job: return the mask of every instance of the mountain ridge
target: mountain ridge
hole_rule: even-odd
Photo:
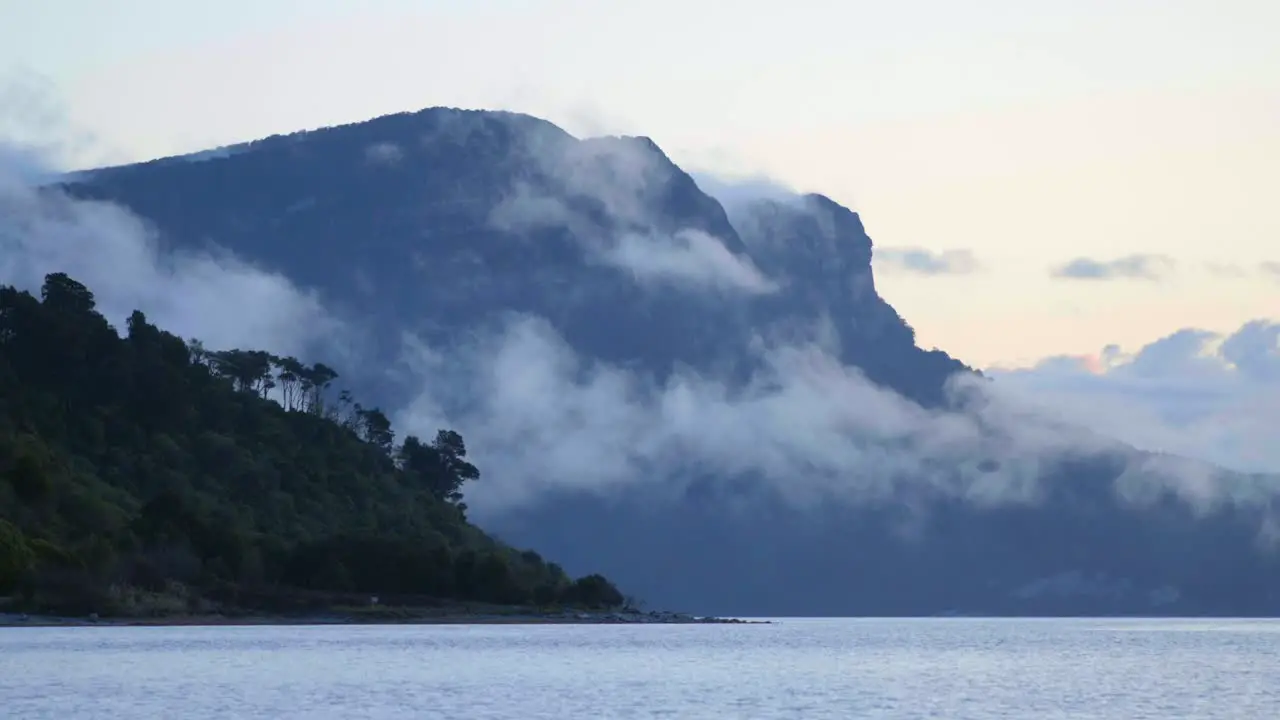
[[[356,188],[367,183],[383,188],[372,173],[398,173],[407,162],[444,166],[444,172],[424,172],[416,184],[424,195],[442,192],[432,177],[466,178],[467,172],[457,170],[453,151],[478,146],[487,150],[465,158],[471,167],[491,162],[495,152],[509,154],[496,162],[499,172],[514,172],[514,178],[464,183],[451,197],[456,211],[374,219],[375,232],[363,234],[362,256],[333,265],[361,269],[393,245],[434,244],[434,253],[448,253],[457,263],[465,248],[444,248],[450,226],[472,233],[511,230],[566,253],[558,224],[570,217],[576,236],[638,232],[672,234],[679,230],[707,232],[734,258],[751,257],[723,205],[697,188],[696,181],[672,162],[653,140],[639,135],[577,139],[546,121],[519,113],[433,108],[386,116],[374,120],[271,137],[237,145],[245,151],[196,164],[159,161],[91,171],[94,183],[70,183],[71,192],[98,199],[119,200],[158,226],[160,238],[204,238],[273,269],[288,268],[291,279],[336,297],[344,292],[342,278],[324,277],[300,256],[315,250],[278,239],[306,234],[309,244],[324,243],[323,252],[360,233],[349,218],[338,222],[351,228],[302,228],[291,233],[290,217],[276,218],[255,232],[212,217],[221,211],[216,193],[229,193],[222,205],[252,207],[254,201],[220,185],[214,169],[247,162],[254,151],[271,155],[241,172],[261,173],[259,194],[271,195],[271,188],[292,185],[286,172],[270,165],[287,160],[306,164],[308,155],[330,157],[341,152]],[[793,233],[794,237],[823,237],[830,252],[814,256],[818,262],[838,258],[845,270],[854,270],[872,302],[879,301],[870,268],[872,243],[858,215],[821,194],[809,194],[796,199],[810,207],[798,212],[794,203],[775,204],[787,221],[809,226]],[[313,203],[367,203],[375,198],[306,196],[272,199],[285,215],[304,214]],[[166,213],[165,206],[183,205],[173,193],[190,193],[191,176],[214,176],[200,192],[206,200],[203,212]],[[444,146],[388,162],[367,158],[368,149],[389,144],[404,148]],[[628,361],[641,352],[637,347],[607,354],[570,332],[570,343],[611,359]],[[944,399],[940,381],[927,390],[911,391],[899,381],[895,389],[914,399],[940,404]],[[874,315],[884,327],[906,323],[882,300]],[[410,282],[396,269],[386,267],[364,270],[389,282]],[[968,368],[942,353],[937,364],[945,373]],[[491,209],[483,218],[464,218],[468,202]],[[892,339],[908,349],[914,346],[914,332],[908,329]],[[894,384],[892,367],[872,368],[878,379]],[[156,169],[166,174],[144,190],[138,183]],[[825,310],[848,320],[859,314],[837,306]],[[615,303],[645,301],[633,293],[613,297]],[[297,148],[321,141],[329,145],[309,153]],[[550,307],[530,307],[535,315],[554,316]],[[511,261],[538,268],[538,257]],[[414,201],[402,192],[394,201],[407,206]],[[668,325],[679,326],[677,314],[668,312]],[[394,236],[384,244],[368,236]],[[413,265],[405,262],[387,259],[386,265]],[[550,262],[565,263],[565,256],[551,256]],[[431,229],[428,237],[417,236],[423,227]],[[513,205],[518,222],[510,224]]]
[[[1253,612],[1277,596],[1273,587],[1249,597],[1219,574],[1227,566],[1247,578],[1274,577],[1274,557],[1258,553],[1239,528],[1258,527],[1259,504],[1240,509],[1204,501],[1207,514],[1160,499],[1179,493],[1178,481],[1146,469],[1144,456],[1025,418],[946,352],[918,348],[912,327],[874,290],[873,244],[859,215],[817,194],[721,203],[646,138],[577,139],[548,123],[518,114],[430,109],[247,144],[243,151],[205,161],[116,168],[65,187],[75,197],[118,202],[152,222],[165,242],[190,249],[208,240],[330,298],[359,318],[373,340],[365,364],[390,367],[402,361],[406,335],[445,368],[431,388],[373,371],[361,395],[402,400],[406,419],[458,415],[479,456],[498,461],[507,486],[477,489],[476,510],[505,493],[538,501],[491,508],[484,526],[583,570],[601,570],[659,605],[726,614],[803,614],[981,612]],[[1117,591],[1046,598],[1035,583],[1074,573]],[[1170,554],[1194,540],[1218,551],[1180,568]],[[1143,483],[1153,496],[1138,504],[1122,496],[1125,483]],[[841,548],[829,563],[819,549]]]

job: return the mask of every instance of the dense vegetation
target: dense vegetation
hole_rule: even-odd
[[[430,443],[408,435],[398,446],[388,417],[335,390],[336,371],[259,351],[212,351],[154,327],[141,312],[133,312],[122,337],[97,310],[90,289],[61,273],[47,276],[40,297],[0,285],[0,594],[13,593],[23,605],[72,612],[127,613],[188,612],[211,607],[282,608],[374,595],[410,602],[469,602],[607,607],[622,604],[617,589],[598,574],[571,581],[556,564],[503,545],[466,522],[462,486],[480,477],[458,433],[442,429]]]

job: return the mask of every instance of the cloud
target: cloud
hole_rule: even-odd
[[[570,209],[562,199],[536,189],[527,182],[517,182],[506,196],[491,210],[487,220],[489,226],[498,230],[515,233],[546,228],[566,227],[577,236],[576,230],[586,229],[587,220]]]
[[[382,142],[371,145],[365,149],[365,159],[372,164],[391,165],[395,165],[404,159],[404,150],[397,144],[389,142]]]
[[[468,502],[481,518],[535,502],[561,489],[606,493],[643,486],[656,493],[680,493],[694,478],[765,483],[796,503],[855,502],[938,494],[986,505],[1035,501],[1047,470],[1063,458],[1082,452],[1106,452],[1132,461],[1115,488],[1127,498],[1142,499],[1167,489],[1202,508],[1231,497],[1215,478],[1216,471],[1191,461],[1135,455],[1088,423],[1068,422],[1056,406],[1035,402],[1018,383],[990,382],[966,375],[953,378],[951,391],[963,401],[959,412],[931,411],[868,381],[858,369],[841,364],[828,343],[798,341],[792,336],[758,338],[749,360],[759,369],[745,378],[683,368],[661,381],[638,370],[578,355],[545,318],[517,314],[496,329],[477,330],[465,344],[429,348],[411,337],[406,365],[422,374],[421,388],[395,418],[403,432],[429,436],[439,427],[457,427],[486,476],[468,492]],[[539,147],[533,154],[544,183],[517,183],[489,217],[491,227],[515,233],[568,229],[594,259],[628,271],[637,282],[767,292],[775,283],[704,230],[653,228],[650,203],[667,188],[673,168],[646,139],[613,140],[582,142],[567,152]],[[902,270],[930,274],[973,271],[978,265],[970,253],[905,249],[878,250],[877,257]],[[767,196],[778,202],[804,201],[787,188],[765,181],[734,183],[701,176],[697,182],[729,209]],[[1120,260],[1116,267],[1123,271],[1136,261]],[[563,191],[546,192],[547,182]]]
[[[28,147],[21,147],[0,143],[0,173],[0,182],[11,185],[22,186],[34,186],[50,182],[56,179],[60,173],[50,169],[39,151]]]
[[[101,143],[89,133],[72,125],[68,120],[68,113],[48,78],[31,72],[9,70],[0,77],[0,167],[8,180],[18,179],[25,182],[41,182],[56,178],[72,158],[101,155]]]
[[[47,273],[64,272],[88,286],[95,294],[101,312],[119,328],[132,311],[139,308],[158,326],[186,337],[198,337],[210,348],[250,347],[303,356],[323,345],[326,353],[346,351],[345,346],[333,343],[344,326],[327,312],[317,295],[297,288],[282,275],[261,270],[229,254],[220,252],[161,252],[154,232],[144,221],[117,204],[76,199],[57,189],[36,187],[32,179],[48,177],[48,172],[31,172],[32,167],[41,168],[39,149],[9,147],[9,151],[0,151],[0,282],[37,292]],[[22,163],[11,163],[13,157],[22,158]]]
[[[432,348],[408,337],[405,362],[419,373],[423,383],[395,417],[400,431],[429,437],[438,427],[457,427],[486,475],[468,494],[477,514],[501,512],[563,488],[606,492],[641,485],[678,492],[694,477],[751,478],[776,488],[795,503],[856,502],[934,492],[980,504],[1033,502],[1046,466],[1073,452],[1117,450],[1116,442],[1026,400],[1015,384],[957,376],[952,390],[964,400],[962,412],[930,411],[870,382],[817,343],[759,341],[752,351],[758,370],[743,380],[682,369],[661,381],[632,369],[578,356],[545,319],[516,315],[492,333],[479,330],[463,344]],[[162,253],[148,225],[118,205],[72,199],[61,192],[36,190],[27,180],[0,174],[0,281],[35,290],[46,272],[65,271],[93,288],[106,315],[118,323],[137,307],[163,327],[204,340],[211,347],[257,347],[299,355],[342,329],[313,293],[224,253]],[[645,204],[661,186],[662,171],[650,152],[635,154],[625,142],[620,152],[599,144],[551,169],[575,194],[599,203],[612,222],[605,226],[559,199],[517,187],[490,223],[522,228],[569,222],[594,231],[595,258],[632,271],[637,282],[691,284],[760,292],[770,283],[716,238],[697,228],[646,228]],[[1148,488],[1167,483],[1195,502],[1215,502],[1221,491],[1203,467],[1172,461],[1153,483],[1151,459],[1139,461],[1124,480]],[[1265,326],[1220,345],[1238,373],[1269,378]],[[1204,339],[1196,334],[1165,344],[1185,354]],[[1154,372],[1161,367],[1159,351],[1135,366]]]
[[[756,353],[762,369],[746,382],[737,383],[684,370],[662,383],[634,371],[580,358],[545,320],[522,315],[470,345],[430,353],[430,378],[417,398],[396,419],[407,432],[426,434],[445,424],[459,428],[486,469],[486,481],[473,488],[468,501],[481,513],[519,505],[557,488],[606,492],[640,484],[676,490],[691,478],[707,473],[722,478],[753,476],[780,489],[797,502],[813,502],[835,496],[852,501],[889,497],[905,486],[928,484],[930,489],[982,503],[1032,498],[1041,464],[1073,447],[1107,447],[1108,441],[1045,424],[1022,422],[1018,407],[975,379],[957,378],[957,389],[975,394],[968,413],[935,413],[867,381],[858,370],[842,365],[816,345],[758,346]]]
[[[593,199],[601,204],[606,214],[615,221],[630,225],[649,225],[653,206],[658,204],[680,172],[650,139],[642,137],[600,137],[587,139],[567,145],[562,151],[542,152],[536,156],[545,172],[559,182],[568,196]]]
[[[1219,389],[1195,381],[1221,371],[1191,351],[1204,346],[1204,336],[1182,334],[1119,363],[1112,384],[1096,386],[1077,360],[1059,357],[1032,370],[999,373],[993,382],[965,374],[953,377],[951,391],[960,404],[959,412],[928,410],[872,382],[815,343],[758,343],[752,352],[760,370],[740,381],[683,369],[661,382],[643,373],[579,356],[545,319],[515,315],[500,329],[479,336],[467,345],[419,350],[429,359],[420,392],[395,418],[404,432],[429,436],[437,427],[456,427],[486,474],[467,494],[480,518],[503,514],[565,489],[607,494],[642,486],[658,495],[678,496],[693,478],[762,482],[802,508],[830,502],[857,503],[891,499],[909,504],[924,497],[955,497],[980,506],[1037,502],[1044,477],[1060,460],[1083,453],[1107,453],[1128,463],[1114,488],[1119,496],[1140,503],[1170,491],[1200,511],[1224,502],[1248,502],[1274,491],[1222,483],[1219,471],[1190,454],[1248,469],[1280,470],[1280,457],[1270,443],[1280,403],[1253,398],[1225,380]],[[1275,368],[1262,349],[1275,326],[1256,325],[1220,344],[1241,376],[1269,379]],[[1115,438],[1180,456],[1148,456],[1130,452]],[[1162,406],[1171,390],[1179,399]]]
[[[691,174],[699,188],[705,193],[720,202],[732,217],[737,207],[763,200],[770,200],[783,203],[799,202],[803,196],[795,190],[776,179],[760,175],[744,178],[728,178],[708,172],[695,172]]]
[[[627,233],[602,253],[605,262],[630,272],[641,282],[671,283],[696,287],[711,287],[727,290],[738,290],[753,294],[771,293],[778,288],[777,284],[765,277],[748,258],[733,254],[719,240],[704,232],[696,230],[683,230],[669,236],[645,236]]]
[[[1083,257],[1074,259],[1052,270],[1050,276],[1061,279],[1090,280],[1135,279],[1154,281],[1162,279],[1174,269],[1175,264],[1173,260],[1164,256],[1136,254],[1108,261],[1102,261]]]
[[[1280,280],[1280,262],[1262,262],[1259,267],[1263,274],[1272,276]]]
[[[1193,329],[1180,330],[1127,355],[1112,345],[1096,357],[1056,357],[1028,369],[987,371],[1000,385],[1007,386],[1042,407],[1048,407],[1073,422],[1147,450],[1185,455],[1248,472],[1280,472],[1280,444],[1276,444],[1276,428],[1280,426],[1280,323],[1256,319],[1228,335]]]
[[[553,192],[546,185],[518,180],[488,215],[488,225],[497,230],[517,234],[563,227],[579,243],[592,261],[621,270],[642,284],[758,294],[774,292],[779,285],[764,275],[748,256],[732,252],[722,239],[696,227],[660,227],[653,225],[654,205],[662,203],[681,171],[647,138],[596,138],[580,141],[564,138],[565,142],[534,143],[528,149],[532,163],[557,188]]]
[[[649,226],[652,216],[651,209],[667,190],[679,171],[649,139],[641,137],[602,137],[577,140],[559,130],[538,132],[528,128],[522,130],[522,144],[518,155],[543,179],[555,184],[551,188],[544,182],[516,181],[507,196],[491,213],[490,221],[496,228],[512,231],[523,229],[526,224],[537,227],[574,218],[583,223],[598,222],[602,217],[632,229]],[[453,137],[480,131],[480,119],[464,115],[445,125]],[[556,205],[561,215],[549,214],[546,209],[531,216],[526,214],[529,206]],[[523,122],[542,122],[524,117]]]
[[[1211,262],[1205,264],[1205,269],[1211,274],[1219,277],[1228,278],[1241,278],[1248,274],[1245,268],[1233,263],[1227,263]]]
[[[922,248],[875,248],[874,255],[877,268],[888,271],[931,276],[969,274],[974,272],[980,267],[972,252],[965,250],[949,250],[937,252]]]

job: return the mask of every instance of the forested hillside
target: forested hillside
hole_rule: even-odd
[[[442,429],[430,443],[409,435],[398,445],[388,417],[337,390],[337,371],[252,350],[213,351],[157,328],[136,311],[120,333],[98,312],[90,289],[61,273],[47,276],[40,297],[0,285],[0,596],[11,594],[22,607],[65,612],[115,614],[165,614],[226,609],[295,609],[369,593],[415,600],[605,607],[623,602],[617,590],[598,574],[571,581],[557,565],[505,546],[466,522],[463,486],[480,478],[458,433]]]

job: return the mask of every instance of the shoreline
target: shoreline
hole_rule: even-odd
[[[356,625],[665,625],[720,624],[748,625],[771,624],[766,620],[751,620],[686,615],[681,613],[641,612],[559,612],[553,613],[519,612],[503,613],[425,612],[397,607],[394,612],[373,613],[335,611],[301,615],[239,614],[228,615],[218,614],[184,615],[146,617],[72,617],[40,614],[0,613],[0,628],[27,627],[55,628],[60,627],[218,627]]]

